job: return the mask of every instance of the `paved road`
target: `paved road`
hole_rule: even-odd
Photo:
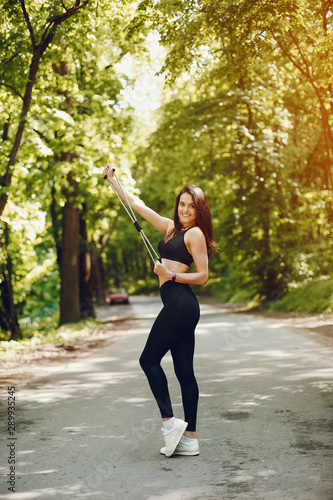
[[[201,454],[197,457],[164,457],[158,453],[162,443],[160,419],[145,378],[137,362],[153,319],[160,308],[160,300],[155,298],[133,298],[131,305],[100,309],[99,313],[106,321],[109,315],[128,314],[133,318],[129,328],[118,332],[117,338],[89,356],[67,363],[62,370],[22,387],[16,387],[17,441],[9,441],[6,425],[7,398],[1,400],[1,472],[4,478],[9,471],[8,457],[12,446],[16,461],[15,493],[7,491],[6,479],[2,482],[0,497],[13,500],[50,499],[143,500],[231,499],[244,500],[333,500],[332,438],[333,384],[332,350],[271,320],[242,314],[231,314],[207,305],[202,305],[202,315],[197,331],[196,372],[201,393],[199,409],[199,435]],[[164,361],[176,415],[182,417],[181,403],[178,384],[173,374],[171,360],[168,356]]]

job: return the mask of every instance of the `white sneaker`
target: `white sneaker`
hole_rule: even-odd
[[[171,430],[168,431],[163,428],[161,429],[165,442],[165,454],[168,458],[173,454],[185,431],[187,427],[188,423],[180,419],[176,418],[174,424]]]
[[[181,441],[180,441],[175,450],[173,454],[175,455],[194,456],[199,455],[199,444],[197,439],[194,439],[193,442],[189,443],[185,443]],[[165,455],[166,448],[165,447],[161,448],[160,453]]]

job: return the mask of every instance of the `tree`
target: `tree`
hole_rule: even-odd
[[[17,340],[22,338],[22,333],[19,325],[13,296],[12,279],[12,274],[13,270],[12,261],[8,248],[9,244],[9,233],[8,224],[4,222],[3,236],[0,242],[0,247],[3,251],[0,262],[0,287],[2,302],[2,308],[0,305],[0,328],[4,331],[10,331],[10,340]]]
[[[31,103],[32,93],[41,61],[44,54],[52,42],[59,26],[77,13],[88,4],[89,0],[83,2],[75,0],[73,7],[66,8],[63,2],[44,4],[44,9],[39,9],[39,5],[35,5],[33,9],[33,15],[28,12],[24,0],[18,2],[8,1],[5,5],[6,16],[4,29],[2,33],[2,49],[6,57],[2,59],[1,69],[3,73],[1,84],[21,97],[22,103],[16,133],[14,134],[11,148],[6,168],[0,180],[1,191],[0,196],[0,216],[2,215],[8,199],[8,189],[11,183],[13,169],[21,146]],[[19,58],[23,61],[26,55],[30,55],[29,69],[25,81],[20,81],[20,86],[25,89],[22,95],[19,89],[11,87],[11,73],[10,69],[14,61]],[[27,53],[22,52],[20,45],[26,47],[28,40],[22,40],[17,35],[24,25],[29,34],[30,41]],[[16,32],[10,32],[14,25]],[[23,64],[23,70],[27,66]],[[17,43],[12,44],[13,40]]]
[[[9,1],[5,3],[3,15],[4,19],[1,35],[2,60],[1,65],[2,78],[0,84],[13,94],[21,99],[21,107],[16,125],[17,128],[10,141],[9,136],[10,118],[4,123],[4,131],[5,137],[10,144],[7,165],[0,179],[0,217],[3,213],[8,199],[8,194],[12,179],[13,171],[22,142],[24,133],[31,104],[32,94],[43,55],[51,44],[59,26],[77,13],[88,4],[89,0],[83,2],[76,0],[72,7],[66,8],[63,2],[44,5],[45,9],[39,9],[39,5],[34,5],[28,13],[24,0],[17,2]],[[9,320],[13,323],[17,322],[15,308],[11,307]],[[27,56],[31,59],[25,77],[25,71],[27,67],[25,63]],[[28,37],[21,38],[22,29],[28,33]],[[10,272],[7,277],[12,277]]]
[[[102,166],[101,162],[114,159],[123,153],[131,123],[130,111],[121,99],[120,92],[127,80],[115,70],[114,66],[134,45],[125,40],[124,25],[132,14],[131,5],[126,6],[105,2],[102,18],[85,3],[76,15],[77,21],[59,25],[48,48],[40,62],[34,86],[35,94],[31,96],[29,111],[25,120],[25,139],[20,146],[20,155],[16,169],[11,171],[12,192],[11,199],[14,204],[27,205],[27,200],[33,198],[40,209],[48,212],[43,241],[43,257],[52,254],[52,242],[56,250],[61,286],[61,321],[76,321],[82,304],[91,302],[91,287],[85,286],[88,273],[87,265],[90,254],[99,253],[99,242],[94,253],[94,242],[99,240],[102,221],[106,220],[109,207],[101,196],[101,192],[107,193],[107,187],[101,175],[98,181],[97,172]],[[23,31],[15,26],[23,21],[20,9],[12,3],[6,19],[6,30],[2,32],[4,41],[10,42],[6,37],[11,27],[11,41],[15,41],[17,49],[2,59],[7,78],[1,90],[1,99],[9,104],[1,120],[4,129],[1,153],[5,157],[10,154],[11,144],[14,139],[14,117],[20,113],[20,89],[25,86],[24,64],[30,51],[36,50],[29,37],[22,36]],[[30,6],[29,14],[34,23],[33,30],[35,38],[41,36],[43,21],[49,19],[48,30],[58,14],[57,7],[52,12],[36,11]],[[22,300],[22,310],[26,295],[29,303],[34,295],[33,288],[16,294],[18,300]],[[25,242],[21,240],[22,255],[15,255],[14,272],[26,251]],[[8,202],[3,215],[13,227]],[[75,262],[74,277],[68,271],[70,262]],[[102,275],[102,270],[98,269],[92,276]],[[79,240],[79,219],[81,231],[81,244]],[[100,256],[97,260],[99,269],[102,262]],[[21,286],[16,284],[16,290],[22,290]],[[72,230],[67,223],[73,222]],[[78,247],[81,255],[77,260]],[[81,270],[77,271],[78,259]],[[17,240],[14,232],[11,239]],[[54,276],[59,275],[55,267]]]
[[[163,70],[173,86],[174,102],[164,107],[159,129],[152,137],[148,153],[158,165],[157,169],[147,160],[154,177],[166,178],[172,169],[176,172],[175,181],[199,180],[203,186],[207,185],[215,194],[218,185],[220,196],[213,197],[223,215],[216,218],[222,251],[220,255],[221,262],[227,262],[227,274],[237,276],[239,286],[252,286],[253,290],[271,298],[277,289],[283,291],[287,282],[298,275],[299,254],[304,255],[304,233],[311,235],[318,224],[318,217],[310,216],[312,223],[303,215],[307,196],[311,193],[317,199],[323,195],[330,204],[333,197],[326,192],[332,186],[330,134],[329,130],[331,93],[329,74],[330,32],[327,28],[332,15],[328,2],[310,1],[288,2],[242,1],[235,4],[207,0],[188,2],[142,2],[133,29],[146,25],[157,29],[168,52]],[[324,239],[325,253],[329,252],[328,233]],[[155,172],[161,165],[168,166],[161,173]],[[164,190],[162,196],[165,200],[170,193]],[[324,215],[326,232],[330,225]],[[318,57],[329,64],[318,64]]]
[[[216,68],[212,75],[219,77],[222,73],[227,80],[237,85],[240,79],[246,80],[248,71],[260,61],[264,62],[271,61],[270,72],[274,64],[280,69],[282,64],[287,70],[282,76],[288,78],[296,72],[305,91],[317,105],[305,110],[312,112],[322,127],[322,136],[321,147],[325,152],[324,161],[317,161],[322,169],[322,180],[323,188],[332,188],[333,135],[331,129],[332,101],[331,66],[332,34],[329,28],[332,22],[331,2],[324,0],[299,0],[295,2],[287,0],[280,0],[273,3],[265,0],[244,0],[232,5],[214,0],[203,0],[199,2],[175,2],[161,1],[155,7],[149,2],[141,2],[141,14],[135,23],[140,27],[148,22],[159,30],[162,40],[170,49],[163,69],[172,81],[185,71],[197,70],[197,77],[212,65]]]

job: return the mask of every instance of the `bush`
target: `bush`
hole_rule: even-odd
[[[273,312],[277,311],[292,312],[321,313],[328,313],[333,311],[333,278],[316,280],[300,286],[290,291],[289,293],[279,300],[267,304],[266,309]]]

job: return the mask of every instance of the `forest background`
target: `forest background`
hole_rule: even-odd
[[[123,185],[137,194],[151,209],[172,218],[176,194],[186,184],[198,184],[206,193],[210,202],[216,239],[220,248],[211,258],[209,283],[201,292],[224,302],[240,302],[272,309],[331,312],[333,308],[332,246],[333,190],[332,164],[333,158],[333,9],[329,0],[148,0],[140,1],[87,0],[7,0],[1,8],[0,37],[0,292],[0,321],[1,341],[12,341],[35,336],[41,340],[55,327],[94,318],[94,305],[104,303],[112,286],[125,286],[132,294],[157,292],[157,280],[138,233],[103,178],[102,170],[108,160],[115,168]],[[156,248],[161,235],[142,221],[143,229]]]

